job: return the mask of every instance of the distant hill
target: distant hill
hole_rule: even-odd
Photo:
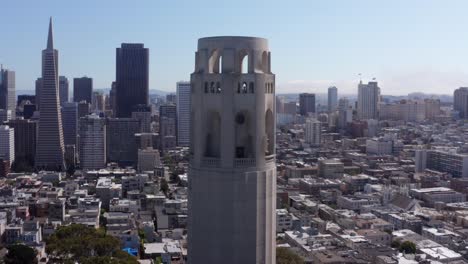
[[[154,89],[150,89],[149,91],[150,95],[165,96],[170,93],[175,93],[175,91],[172,92]],[[35,90],[31,90],[21,89],[20,90],[16,90],[16,95],[35,95]],[[110,89],[111,88],[95,88],[94,91],[99,91],[105,93],[109,93]],[[70,88],[69,94],[70,92],[70,96],[71,96],[73,92]]]

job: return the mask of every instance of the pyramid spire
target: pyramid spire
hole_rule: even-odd
[[[47,45],[47,49],[53,49],[53,41],[52,24],[52,17],[50,17],[49,27],[48,36]]]

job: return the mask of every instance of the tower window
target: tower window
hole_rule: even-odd
[[[249,84],[249,91],[250,93],[254,93],[254,84],[255,83],[251,82]]]
[[[247,83],[245,82],[243,82],[242,87],[242,93],[245,93],[243,94],[247,93]]]
[[[211,82],[210,85],[210,91],[211,93],[215,93],[215,89],[214,82]]]
[[[239,95],[241,92],[241,85],[242,84],[238,83],[237,92]]]
[[[221,87],[220,82],[217,82],[216,89],[216,93],[221,93]]]
[[[208,93],[208,82],[205,82],[205,93]]]

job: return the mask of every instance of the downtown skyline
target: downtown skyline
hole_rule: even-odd
[[[378,5],[368,1],[334,4],[299,2],[294,6],[277,3],[268,6],[263,13],[258,11],[264,7],[260,2],[250,4],[251,11],[242,13],[242,3],[227,3],[233,9],[229,12],[220,12],[220,7],[214,6],[207,1],[200,1],[199,6],[189,3],[182,3],[183,7],[173,3],[142,2],[139,6],[129,7],[119,1],[96,3],[92,2],[65,4],[55,1],[47,1],[43,4],[32,3],[26,8],[17,3],[9,2],[4,7],[8,12],[0,20],[4,24],[10,25],[6,30],[10,38],[0,43],[0,61],[4,66],[17,72],[17,90],[33,90],[35,79],[40,76],[39,65],[40,58],[34,52],[41,47],[40,32],[50,14],[57,21],[58,47],[61,51],[61,74],[69,79],[85,75],[94,78],[94,88],[109,88],[115,77],[115,64],[114,51],[122,43],[142,43],[150,49],[150,89],[174,92],[176,81],[187,80],[192,70],[194,41],[201,37],[211,35],[230,35],[259,36],[268,38],[277,57],[273,68],[278,74],[278,94],[299,92],[324,93],[329,86],[337,86],[342,94],[357,93],[358,73],[362,73],[365,81],[377,78],[385,94],[403,95],[413,91],[440,94],[451,94],[454,89],[468,84],[468,67],[464,62],[463,52],[468,43],[468,38],[463,35],[464,29],[462,11],[467,4],[457,0],[448,5],[434,1],[415,1],[411,3],[400,1]],[[121,15],[127,11],[131,14],[140,14],[129,19]],[[242,25],[254,22],[250,27],[236,26],[236,20]],[[202,16],[200,12],[192,12],[197,8],[210,16]],[[285,17],[276,21],[276,17]],[[16,16],[20,12],[25,15]],[[105,15],[113,12],[113,16]]]

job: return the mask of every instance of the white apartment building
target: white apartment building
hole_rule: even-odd
[[[177,89],[176,103],[177,111],[177,141],[178,146],[189,146],[190,140],[190,101],[191,87],[190,82],[181,81],[176,83]]]
[[[5,160],[9,160],[11,165],[14,161],[15,157],[14,136],[14,129],[9,127],[8,125],[1,125],[0,128],[0,158]]]
[[[308,119],[307,121],[306,119],[305,130],[305,142],[313,146],[320,146],[321,140],[321,123],[316,119]]]
[[[378,117],[379,109],[378,109],[380,98],[380,88],[378,87],[378,83],[374,81],[367,84],[363,84],[361,80],[358,86],[358,97],[357,110],[358,118],[362,120],[367,119],[377,119]]]
[[[285,209],[276,209],[276,231],[279,232],[283,232],[291,229],[292,225],[292,220],[293,218],[291,214]]]

